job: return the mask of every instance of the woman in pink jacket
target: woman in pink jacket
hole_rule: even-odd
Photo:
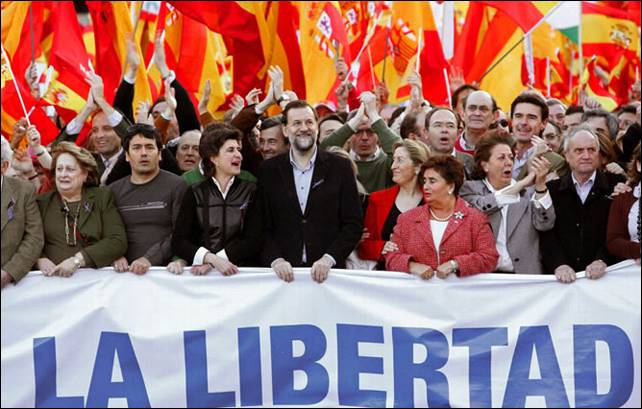
[[[392,240],[397,246],[396,250],[386,254],[386,266],[388,270],[408,272],[419,276],[424,279],[429,279],[436,275],[441,278],[445,278],[450,274],[464,276],[493,271],[497,263],[499,255],[496,250],[494,237],[486,216],[469,205],[457,195],[464,180],[464,167],[458,160],[449,155],[436,155],[426,161],[420,171],[422,181],[425,205],[413,209],[400,215],[393,232]]]

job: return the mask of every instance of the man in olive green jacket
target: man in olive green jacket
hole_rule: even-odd
[[[9,167],[11,152],[9,147],[2,145],[1,172],[1,247],[1,287],[3,288],[12,281],[16,283],[29,272],[36,261],[42,250],[44,241],[42,222],[35,199],[35,191],[33,185],[27,182],[14,178],[4,176]]]

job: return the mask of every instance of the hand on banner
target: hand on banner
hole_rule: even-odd
[[[199,102],[198,107],[199,114],[202,115],[209,112],[208,107],[211,95],[211,80],[207,79],[204,85],[202,98]]]
[[[574,270],[570,266],[566,265],[562,265],[557,267],[554,272],[557,280],[563,283],[573,283],[576,279],[576,275]]]
[[[183,270],[187,263],[183,260],[181,259],[177,259],[177,260],[170,262],[167,266],[167,270],[171,273],[177,275],[183,274]]]
[[[192,265],[191,269],[191,273],[194,275],[205,275],[213,268],[208,264],[204,264],[200,265]]]
[[[419,277],[424,280],[430,280],[434,275],[434,270],[430,266],[420,263],[411,261],[409,264],[409,269],[410,273]]]
[[[449,260],[448,262],[442,264],[437,267],[436,273],[437,277],[443,279],[447,278],[448,274],[455,273],[455,269],[453,268],[452,264]]]
[[[75,273],[78,268],[75,263],[74,257],[69,257],[56,266],[53,271],[51,275],[57,275],[61,277],[71,277]]]
[[[133,263],[129,266],[129,270],[135,274],[140,275],[144,274],[148,272],[150,267],[151,267],[151,263],[148,259],[144,257],[140,257],[132,262]]]
[[[3,268],[1,271],[1,288],[3,288],[7,285],[12,282],[12,278],[10,274],[6,271]]]
[[[53,276],[53,272],[56,267],[56,266],[52,261],[47,258],[39,258],[36,264],[38,269],[46,276],[48,277]]]
[[[327,279],[329,271],[332,267],[334,263],[327,255],[323,255],[320,259],[313,263],[311,270],[311,275],[313,280],[318,283],[323,283]]]
[[[586,268],[586,277],[590,279],[598,279],[602,277],[606,272],[607,264],[601,260],[596,260],[589,264]]]
[[[278,277],[282,280],[286,282],[291,282],[294,280],[293,271],[291,264],[283,258],[279,258],[272,262],[271,267]]]
[[[224,276],[228,276],[233,275],[238,273],[239,271],[238,267],[229,261],[221,257],[215,255],[211,253],[207,253],[204,259],[204,263],[205,262],[218,271]]]
[[[128,271],[129,267],[129,265],[127,259],[123,256],[113,262],[112,265],[115,271],[119,273],[122,273]]]

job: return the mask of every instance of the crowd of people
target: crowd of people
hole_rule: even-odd
[[[112,102],[105,100],[102,78],[92,72],[85,73],[91,88],[86,105],[48,146],[42,146],[40,132],[23,118],[15,124],[11,142],[2,137],[2,287],[19,281],[29,270],[40,270],[46,276],[70,276],[80,268],[113,267],[115,271],[145,274],[151,266],[165,266],[169,272],[202,275],[214,270],[223,275],[234,275],[241,266],[269,266],[282,281],[293,281],[293,267],[309,267],[314,281],[324,282],[331,269],[374,269],[407,272],[425,279],[486,273],[554,274],[560,282],[571,283],[582,270],[590,280],[604,276],[607,266],[623,259],[640,259],[640,82],[633,86],[629,104],[613,112],[604,111],[595,100],[582,95],[582,104],[568,106],[528,89],[516,97],[506,113],[497,105],[491,91],[460,83],[452,95],[452,107],[432,106],[422,99],[421,81],[415,72],[408,80],[411,98],[402,105],[387,104],[384,84],[360,93],[345,81],[347,67],[340,59],[337,63],[337,107],[326,103],[313,105],[283,87],[283,73],[277,66],[268,69],[269,88],[261,100],[259,90],[235,99],[221,121],[208,112],[209,91],[195,108],[187,93],[159,53],[155,60],[164,78],[165,93],[158,101],[131,109],[137,61],[128,59],[128,68]],[[92,128],[84,147],[75,143],[84,125]],[[27,150],[18,146],[25,138]]]

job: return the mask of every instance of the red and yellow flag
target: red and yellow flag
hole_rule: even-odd
[[[96,48],[96,73],[102,77],[105,89],[105,96],[108,101],[112,101],[124,73],[127,52],[126,35],[134,35],[130,12],[126,2],[104,2],[86,2],[92,18]],[[138,44],[135,45],[141,62],[136,73],[133,107],[134,111],[139,101],[151,101],[152,97],[147,79],[147,75],[143,60],[142,53]]]
[[[195,107],[201,99],[205,83],[209,78],[211,85],[211,96],[208,108],[211,112],[216,112],[225,100],[226,96],[223,79],[221,75],[220,65],[224,64],[225,50],[221,49],[222,43],[218,34],[212,32],[203,24],[184,15],[176,9],[171,8],[165,24],[165,52],[168,66],[175,71],[177,77],[181,84],[188,92]]]
[[[305,84],[307,99],[313,103],[327,100],[333,97],[337,79],[335,67],[335,61],[342,56],[350,67],[352,61],[346,32],[338,2],[334,1],[312,1],[310,2],[298,2],[300,27],[300,42],[302,62],[305,75]]]
[[[233,82],[234,92],[245,96],[253,87],[262,87],[265,81],[266,65],[266,54],[268,37],[267,32],[267,24],[264,16],[261,12],[262,6],[258,2],[244,1],[229,1],[213,3],[200,1],[171,1],[172,6],[187,16],[206,25],[209,29],[222,35],[228,52],[233,58]]]

